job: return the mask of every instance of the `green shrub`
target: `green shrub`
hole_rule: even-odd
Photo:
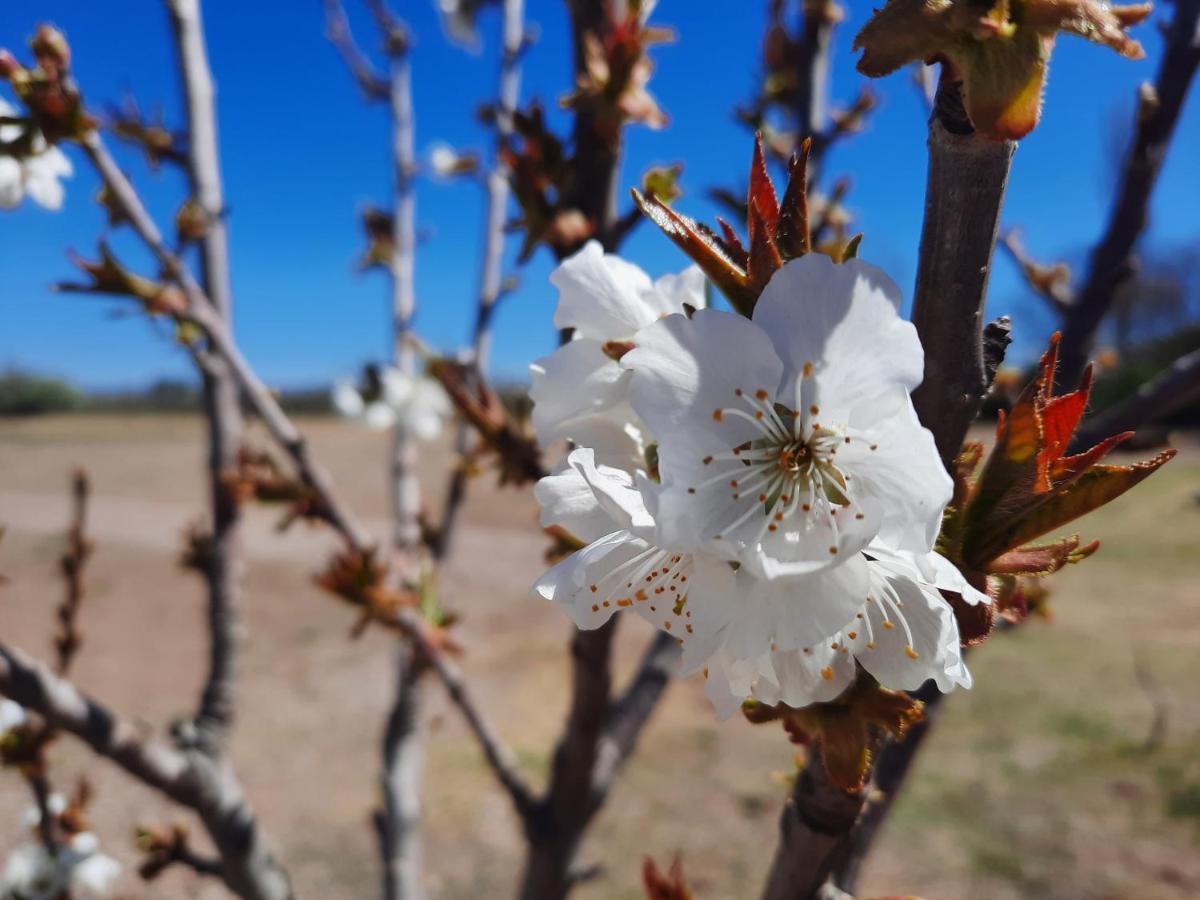
[[[63,379],[36,375],[18,371],[10,371],[0,374],[0,416],[21,416],[65,412],[79,407],[84,400],[79,390]]]

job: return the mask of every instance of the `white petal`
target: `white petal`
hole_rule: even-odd
[[[611,407],[600,414],[576,420],[570,429],[572,439],[579,445],[591,448],[594,452],[596,463],[630,472],[645,468],[645,440],[644,427],[628,403],[624,402]]]
[[[380,430],[385,430],[394,426],[397,418],[395,409],[386,403],[379,401],[366,404],[364,415],[365,424],[371,429]]]
[[[706,439],[715,448],[726,450],[762,433],[753,423],[732,415],[714,419],[714,411],[738,404],[738,389],[752,394],[761,388],[774,396],[783,368],[766,333],[743,317],[722,311],[700,310],[690,319],[681,315],[669,316],[643,329],[635,336],[635,348],[622,357],[620,366],[633,371],[631,390],[633,408],[660,440],[660,450],[682,444],[699,459],[705,451],[701,444]]]
[[[65,196],[65,189],[52,169],[42,167],[35,164],[35,160],[31,159],[26,166],[25,188],[28,195],[35,203],[50,211],[57,211],[61,209]]]
[[[655,319],[672,314],[684,312],[685,305],[697,311],[706,307],[706,278],[698,266],[693,265],[679,273],[665,275],[656,280],[651,290],[644,295],[645,300],[655,313]]]
[[[24,708],[15,702],[5,698],[0,698],[0,735],[24,724],[27,718]]]
[[[382,372],[381,377],[384,402],[397,409],[407,406],[412,400],[416,391],[416,378],[398,369],[389,367]]]
[[[851,441],[838,449],[838,464],[853,475],[856,493],[879,500],[882,514],[879,536],[883,542],[897,549],[923,553],[931,551],[941,527],[943,512],[952,495],[953,484],[940,459],[931,433],[921,425],[911,404],[905,397],[902,404],[894,414],[877,422],[869,428],[851,431]]]
[[[10,157],[0,156],[0,209],[12,209],[19,206],[24,196],[24,172],[22,166],[17,160]]]
[[[813,253],[788,262],[775,273],[756,304],[753,319],[771,337],[792,378],[810,362],[821,385],[821,408],[849,409],[855,400],[874,398],[888,386],[898,384],[911,391],[923,378],[924,356],[914,327],[899,317],[900,290],[882,271],[857,259],[838,264],[825,255]]]
[[[770,704],[784,703],[796,709],[817,702],[827,702],[834,699],[846,689],[854,679],[856,669],[853,656],[841,650],[840,635],[834,635],[810,647],[774,653],[772,657],[774,679],[760,678],[754,688],[754,696],[762,702]],[[838,643],[839,649],[833,649],[833,643]]]
[[[634,486],[633,480],[627,472],[607,467],[597,468],[593,452],[590,448],[577,448],[569,454],[567,461],[589,485],[598,503],[610,517],[617,527],[636,533],[654,529],[654,522],[647,510],[639,488]]]
[[[627,402],[630,375],[604,353],[600,341],[577,338],[531,365],[531,398],[534,404],[532,416],[537,439],[544,446],[563,439],[577,439],[576,426],[593,416],[602,415],[614,407]]]
[[[101,853],[94,853],[74,867],[71,874],[70,885],[73,900],[104,900],[110,896],[121,873],[120,864],[113,858]]]
[[[654,319],[654,312],[644,304],[643,293],[651,288],[650,279],[641,269],[615,255],[605,254],[599,242],[589,241],[580,251],[565,260],[550,276],[550,280],[560,291],[559,302],[554,315],[554,324],[557,329],[573,328],[577,336],[604,341],[629,339],[642,327]]]
[[[933,586],[923,587],[912,579],[873,566],[872,599],[860,610],[871,627],[855,629],[856,639],[845,638],[859,662],[886,687],[913,691],[931,678],[943,692],[950,690],[956,685],[970,687],[970,677],[962,661],[958,629],[951,609]],[[902,605],[898,610],[884,599],[888,586]]]
[[[629,582],[641,573],[642,559],[648,560],[657,552],[644,541],[625,531],[617,531],[600,538],[556,565],[543,575],[533,586],[533,592],[562,606],[580,629],[588,630],[600,627],[623,605],[617,601],[629,598],[625,591]]]
[[[535,496],[541,507],[541,523],[543,527],[561,526],[581,540],[590,543],[612,532],[616,526],[608,512],[601,506],[594,491],[580,472],[564,460],[559,470],[539,480],[534,489]]]
[[[331,392],[331,401],[334,408],[340,415],[349,418],[355,418],[362,415],[365,405],[361,393],[348,381],[338,381],[334,386]]]
[[[782,651],[814,646],[826,637],[838,632],[858,611],[870,589],[870,572],[861,554],[856,554],[840,565],[808,575],[770,579],[757,578],[749,571],[740,572],[741,610],[726,629],[725,647],[734,657],[747,658],[775,649]]]
[[[443,419],[437,414],[416,410],[410,410],[405,421],[406,429],[419,441],[429,442],[434,440],[442,433]]]

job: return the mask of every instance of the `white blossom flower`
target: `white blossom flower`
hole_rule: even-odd
[[[103,900],[111,896],[121,870],[116,860],[100,852],[94,834],[82,832],[73,836],[67,845],[53,857],[41,843],[31,842],[17,846],[10,854],[0,878],[0,900],[57,900],[66,893],[76,900]]]
[[[695,265],[676,275],[667,275],[653,282],[641,269],[615,255],[605,254],[599,242],[589,241],[580,251],[563,262],[549,277],[561,294],[554,316],[555,328],[573,330],[573,340],[531,365],[533,423],[538,439],[545,446],[565,438],[596,449],[601,461],[617,461],[624,457],[639,457],[644,447],[641,428],[629,404],[629,375],[616,360],[641,329],[665,316],[705,306],[704,275]]]
[[[441,385],[433,379],[421,376],[411,376],[394,369],[388,369],[381,374],[370,398],[348,380],[336,382],[331,392],[331,401],[335,410],[343,417],[362,420],[371,429],[384,430],[400,425],[419,440],[428,441],[436,439],[440,435],[443,423],[451,411],[450,401]]]
[[[882,272],[857,260],[835,265],[827,256],[813,254],[791,261],[777,271],[757,302],[752,321],[731,313],[701,310],[692,317],[671,316],[638,332],[635,348],[621,359],[621,367],[632,371],[632,407],[657,438],[662,487],[655,516],[664,541],[737,560],[765,578],[809,573],[850,564],[876,536],[897,550],[931,551],[952,486],[928,431],[917,422],[908,394],[923,378],[923,354],[913,326],[898,317],[900,292]],[[840,605],[848,616],[862,598],[845,596]]]
[[[27,718],[24,708],[15,702],[5,698],[0,698],[0,736],[24,724]]]
[[[674,634],[685,648],[685,655],[698,666],[711,653],[718,629],[706,616],[730,600],[734,586],[734,570],[723,560],[673,551],[656,544],[654,521],[647,509],[644,494],[654,487],[641,473],[634,476],[617,468],[597,464],[592,448],[577,448],[570,453],[563,469],[539,481],[534,492],[543,508],[542,525],[560,525],[589,544],[553,567],[534,584],[534,592],[561,605],[581,629],[597,629],[619,610],[630,607],[656,626]]]
[[[30,805],[24,810],[21,821],[23,829],[30,831],[37,828],[41,822],[41,809],[35,805]],[[51,793],[46,800],[46,805],[51,816],[57,817],[67,808],[66,798],[61,793]]]
[[[969,605],[990,602],[986,595],[969,585],[953,564],[937,553],[919,554],[893,551],[876,542],[866,549],[869,589],[864,603],[846,624],[820,641],[787,651],[776,647],[753,658],[738,658],[722,647],[706,670],[706,690],[720,716],[731,715],[748,696],[770,705],[781,703],[797,708],[834,699],[854,681],[857,662],[887,688],[912,691],[931,679],[942,692],[971,685],[971,677],[962,659],[960,636],[953,612],[940,591],[958,592]],[[806,591],[803,577],[790,580],[802,596]]]
[[[59,179],[73,175],[72,163],[58,147],[48,145],[40,133],[34,133],[28,155],[12,156],[0,155],[0,209],[13,209],[19,206],[26,196],[39,205],[55,212],[61,208],[66,193]],[[17,141],[26,131],[21,125],[0,125],[0,145]],[[0,117],[16,117],[19,111],[0,98]]]

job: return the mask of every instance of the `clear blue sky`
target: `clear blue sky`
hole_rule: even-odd
[[[381,275],[356,275],[351,265],[361,246],[357,210],[388,198],[388,128],[384,108],[366,105],[324,35],[319,0],[207,0],[205,7],[212,62],[217,76],[223,161],[231,212],[237,327],[245,352],[269,382],[282,386],[315,385],[346,374],[386,349],[385,287]],[[71,149],[76,165],[65,211],[55,216],[29,206],[0,216],[0,368],[20,366],[58,373],[94,388],[128,388],[158,377],[190,375],[187,361],[139,317],[120,316],[116,301],[53,294],[47,285],[71,275],[64,249],[92,253],[104,219],[92,199],[97,185],[83,158]],[[1112,153],[1129,121],[1136,84],[1153,76],[1162,42],[1150,23],[1138,29],[1149,58],[1137,63],[1076,39],[1060,39],[1049,83],[1044,121],[1018,150],[1005,211],[1006,222],[1022,225],[1030,247],[1041,255],[1076,254],[1096,237],[1106,215],[1115,164]],[[708,220],[716,212],[703,193],[708,186],[740,183],[750,153],[750,137],[731,118],[732,107],[749,98],[755,79],[766,2],[662,1],[653,19],[676,29],[677,43],[657,49],[653,92],[672,119],[666,131],[630,128],[621,186],[636,184],[648,164],[684,161],[684,211]],[[132,90],[146,110],[161,106],[172,124],[179,122],[176,81],[165,13],[156,0],[5,0],[0,45],[21,48],[37,22],[51,20],[66,31],[74,47],[77,77],[92,105],[99,108]],[[882,102],[864,134],[836,148],[826,171],[854,176],[849,203],[866,237],[862,256],[888,270],[908,294],[913,281],[925,176],[924,111],[906,73],[875,83]],[[419,328],[437,345],[453,348],[466,340],[476,289],[482,196],[475,184],[427,184],[419,188],[417,218],[428,235],[418,257]],[[395,6],[412,24],[418,41],[414,58],[419,148],[439,140],[485,149],[488,136],[474,120],[474,109],[494,91],[496,12],[483,16],[484,51],[471,56],[444,40],[431,0],[400,0]],[[529,361],[552,346],[550,258],[544,248],[522,272],[522,291],[507,300],[498,318],[495,373],[521,378]],[[1200,105],[1194,91],[1154,200],[1152,239],[1164,246],[1200,237]],[[523,98],[540,97],[552,108],[570,84],[563,0],[528,0],[528,13],[542,37],[526,58]],[[1044,339],[1052,320],[1025,292],[1008,260],[997,262],[988,311],[1016,315],[1019,353],[1027,358]],[[133,152],[121,147],[121,158],[164,224],[170,221],[181,183],[176,172],[151,173]],[[655,275],[682,267],[684,260],[668,241],[645,224],[627,245],[625,254]],[[848,22],[839,30],[833,82],[835,98],[850,100],[860,84],[848,45],[871,5],[855,2]],[[116,242],[131,261],[145,261],[127,237]],[[368,23],[353,9],[362,43],[372,44]]]

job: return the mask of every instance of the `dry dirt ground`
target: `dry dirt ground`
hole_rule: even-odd
[[[1142,488],[1081,525],[1106,544],[1095,558],[1057,579],[1053,622],[1033,622],[972,654],[976,688],[952,699],[865,877],[863,896],[910,893],[928,898],[1180,898],[1200,896],[1200,705],[1195,694],[1200,678],[1200,453],[1193,447]],[[99,546],[87,574],[86,644],[73,675],[95,695],[159,732],[195,703],[205,649],[201,585],[176,567],[180,531],[202,508],[199,423],[181,418],[68,418],[0,422],[0,522],[9,528],[0,550],[0,570],[11,579],[0,595],[0,636],[30,651],[47,652],[59,590],[55,569],[67,514],[67,476],[76,463],[89,466],[96,488],[90,529]],[[378,739],[391,692],[390,640],[380,633],[350,640],[352,615],[310,584],[311,575],[335,544],[324,531],[273,534],[270,511],[251,511],[246,573],[249,631],[234,757],[251,799],[304,898],[376,897],[377,873],[368,816],[374,802]],[[754,897],[769,857],[793,753],[774,727],[715,721],[697,683],[674,683],[586,844],[585,859],[604,864],[604,876],[579,891],[579,898],[638,898],[637,875],[643,853],[667,860],[679,850],[699,899]],[[495,490],[484,479],[475,484],[456,551],[441,581],[445,603],[462,613],[466,673],[531,779],[543,779],[567,698],[566,620],[525,591],[540,569],[543,544],[528,493]],[[435,688],[427,692],[428,772],[425,807],[429,893],[438,898],[510,897],[520,863],[520,831],[458,719]],[[132,830],[137,825],[178,819],[169,804],[64,738],[54,750],[54,776],[63,787],[85,774],[98,788],[93,818],[107,848],[133,866]],[[334,422],[306,422],[319,455],[369,525],[384,534],[383,439]],[[221,897],[219,886],[174,872],[149,885],[130,878],[128,896],[151,898]],[[23,837],[17,823],[28,796],[16,775],[0,773],[0,855]],[[631,621],[620,636],[619,666],[627,674],[648,634]],[[423,478],[437,501],[442,472],[432,465]],[[1164,731],[1149,742],[1157,707]]]

